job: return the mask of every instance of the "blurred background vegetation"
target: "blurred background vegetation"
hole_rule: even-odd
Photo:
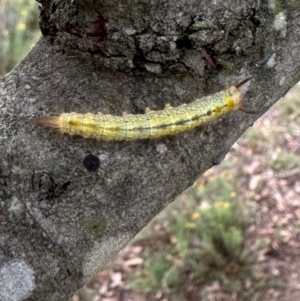
[[[300,187],[299,183],[300,167],[300,129],[299,125],[300,87],[298,83],[281,102],[280,101],[248,130],[234,146],[222,164],[209,170],[191,187],[184,192],[141,232],[124,250],[81,290],[73,297],[73,301],[163,300],[194,301],[233,300],[284,300],[300,300],[300,266],[295,265],[298,254],[294,254],[294,249],[300,249],[300,208],[299,203]],[[1,0],[0,5],[0,78],[12,69],[32,48],[40,36],[38,25],[38,6],[34,0]]]
[[[38,18],[39,14],[37,2],[33,0],[0,0],[0,74],[0,79],[15,66],[30,50],[34,45],[40,36],[40,32],[38,26]]]

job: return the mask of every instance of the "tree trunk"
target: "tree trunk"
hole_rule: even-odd
[[[25,59],[0,82],[0,301],[41,300],[65,300],[130,240],[159,212],[206,170],[222,160],[232,145],[248,127],[299,80],[300,52],[299,44],[300,26],[300,6],[298,1],[253,1],[163,0],[112,0],[90,1],[41,0],[40,24],[43,37]],[[176,106],[236,84],[247,77],[253,77],[249,84],[245,85],[245,97],[243,105],[259,113],[251,115],[236,111],[200,128],[173,136],[158,139],[126,142],[109,142],[64,135],[50,129],[33,126],[24,122],[24,117],[56,115],[65,112],[100,112],[119,116],[125,111],[140,115],[147,106],[154,110],[162,109],[166,103]]]

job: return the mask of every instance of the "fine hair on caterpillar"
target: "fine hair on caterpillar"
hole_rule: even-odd
[[[147,107],[145,114],[141,114],[133,115],[124,113],[123,116],[119,116],[105,115],[101,113],[94,114],[88,113],[84,114],[72,113],[64,113],[59,116],[49,117],[35,117],[28,120],[31,123],[56,128],[62,133],[66,133],[72,135],[79,135],[88,138],[93,138],[101,140],[128,140],[149,139],[175,134],[189,130],[209,122],[233,110],[239,110],[247,114],[255,114],[256,112],[251,111],[241,106],[243,95],[239,88],[252,78],[247,78],[238,84],[230,87],[217,93],[197,99],[188,104],[183,104],[177,107],[171,107],[168,103],[164,110],[152,111]]]

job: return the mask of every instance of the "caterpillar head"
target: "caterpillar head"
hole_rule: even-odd
[[[235,100],[235,106],[233,109],[241,111],[247,114],[256,114],[257,112],[249,110],[250,109],[245,108],[242,106],[241,105],[243,99],[243,95],[241,91],[239,89],[240,87],[250,80],[251,80],[251,78],[247,78],[238,84],[229,88],[229,93]]]

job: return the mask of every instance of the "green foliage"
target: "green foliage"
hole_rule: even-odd
[[[165,283],[165,286],[173,286],[175,282],[175,277],[174,273],[170,275],[170,269],[172,269],[171,262],[166,258],[166,254],[162,252],[163,253],[158,252],[152,256],[148,253],[149,257],[145,261],[144,271],[134,279],[133,280],[133,284],[136,289],[146,293],[157,290]],[[147,257],[147,254],[144,255]]]
[[[247,223],[247,219],[232,192],[232,186],[227,182],[219,179],[208,184],[202,196],[210,195],[214,202],[212,206],[204,209],[197,209],[183,221],[177,223],[178,219],[173,222],[174,235],[175,235],[178,249],[182,246],[185,246],[178,252],[183,254],[183,259],[188,267],[193,280],[197,279],[201,282],[208,278],[208,274],[211,269],[216,270],[229,271],[228,267],[233,264],[238,265],[244,262],[245,258],[243,234]],[[225,201],[217,201],[222,190],[227,197]],[[182,230],[178,229],[178,225],[184,223]],[[194,246],[195,242],[199,242]]]
[[[249,219],[244,208],[240,203],[233,189],[233,184],[222,178],[208,182],[206,186],[196,186],[186,191],[186,197],[182,199],[180,203],[174,206],[169,213],[170,218],[168,229],[171,243],[156,251],[147,250],[144,267],[141,272],[132,279],[135,289],[152,294],[161,289],[164,293],[173,295],[184,290],[185,283],[192,283],[196,286],[212,281],[217,281],[226,292],[243,292],[245,279],[251,278],[254,274],[249,263],[253,258],[250,252],[245,249],[244,236]],[[200,205],[195,199],[200,199],[204,202]],[[206,204],[205,199],[212,201],[211,205]],[[188,193],[192,194],[191,200]]]
[[[33,46],[39,37],[38,22],[38,11],[37,2],[32,0],[5,0],[1,2],[0,9],[0,41],[1,39],[0,48],[0,77],[12,69],[29,51]]]
[[[299,158],[296,154],[284,151],[285,150],[279,149],[278,148],[277,154],[275,151],[276,157],[271,164],[271,168],[276,172],[278,172],[292,169],[300,166]]]

